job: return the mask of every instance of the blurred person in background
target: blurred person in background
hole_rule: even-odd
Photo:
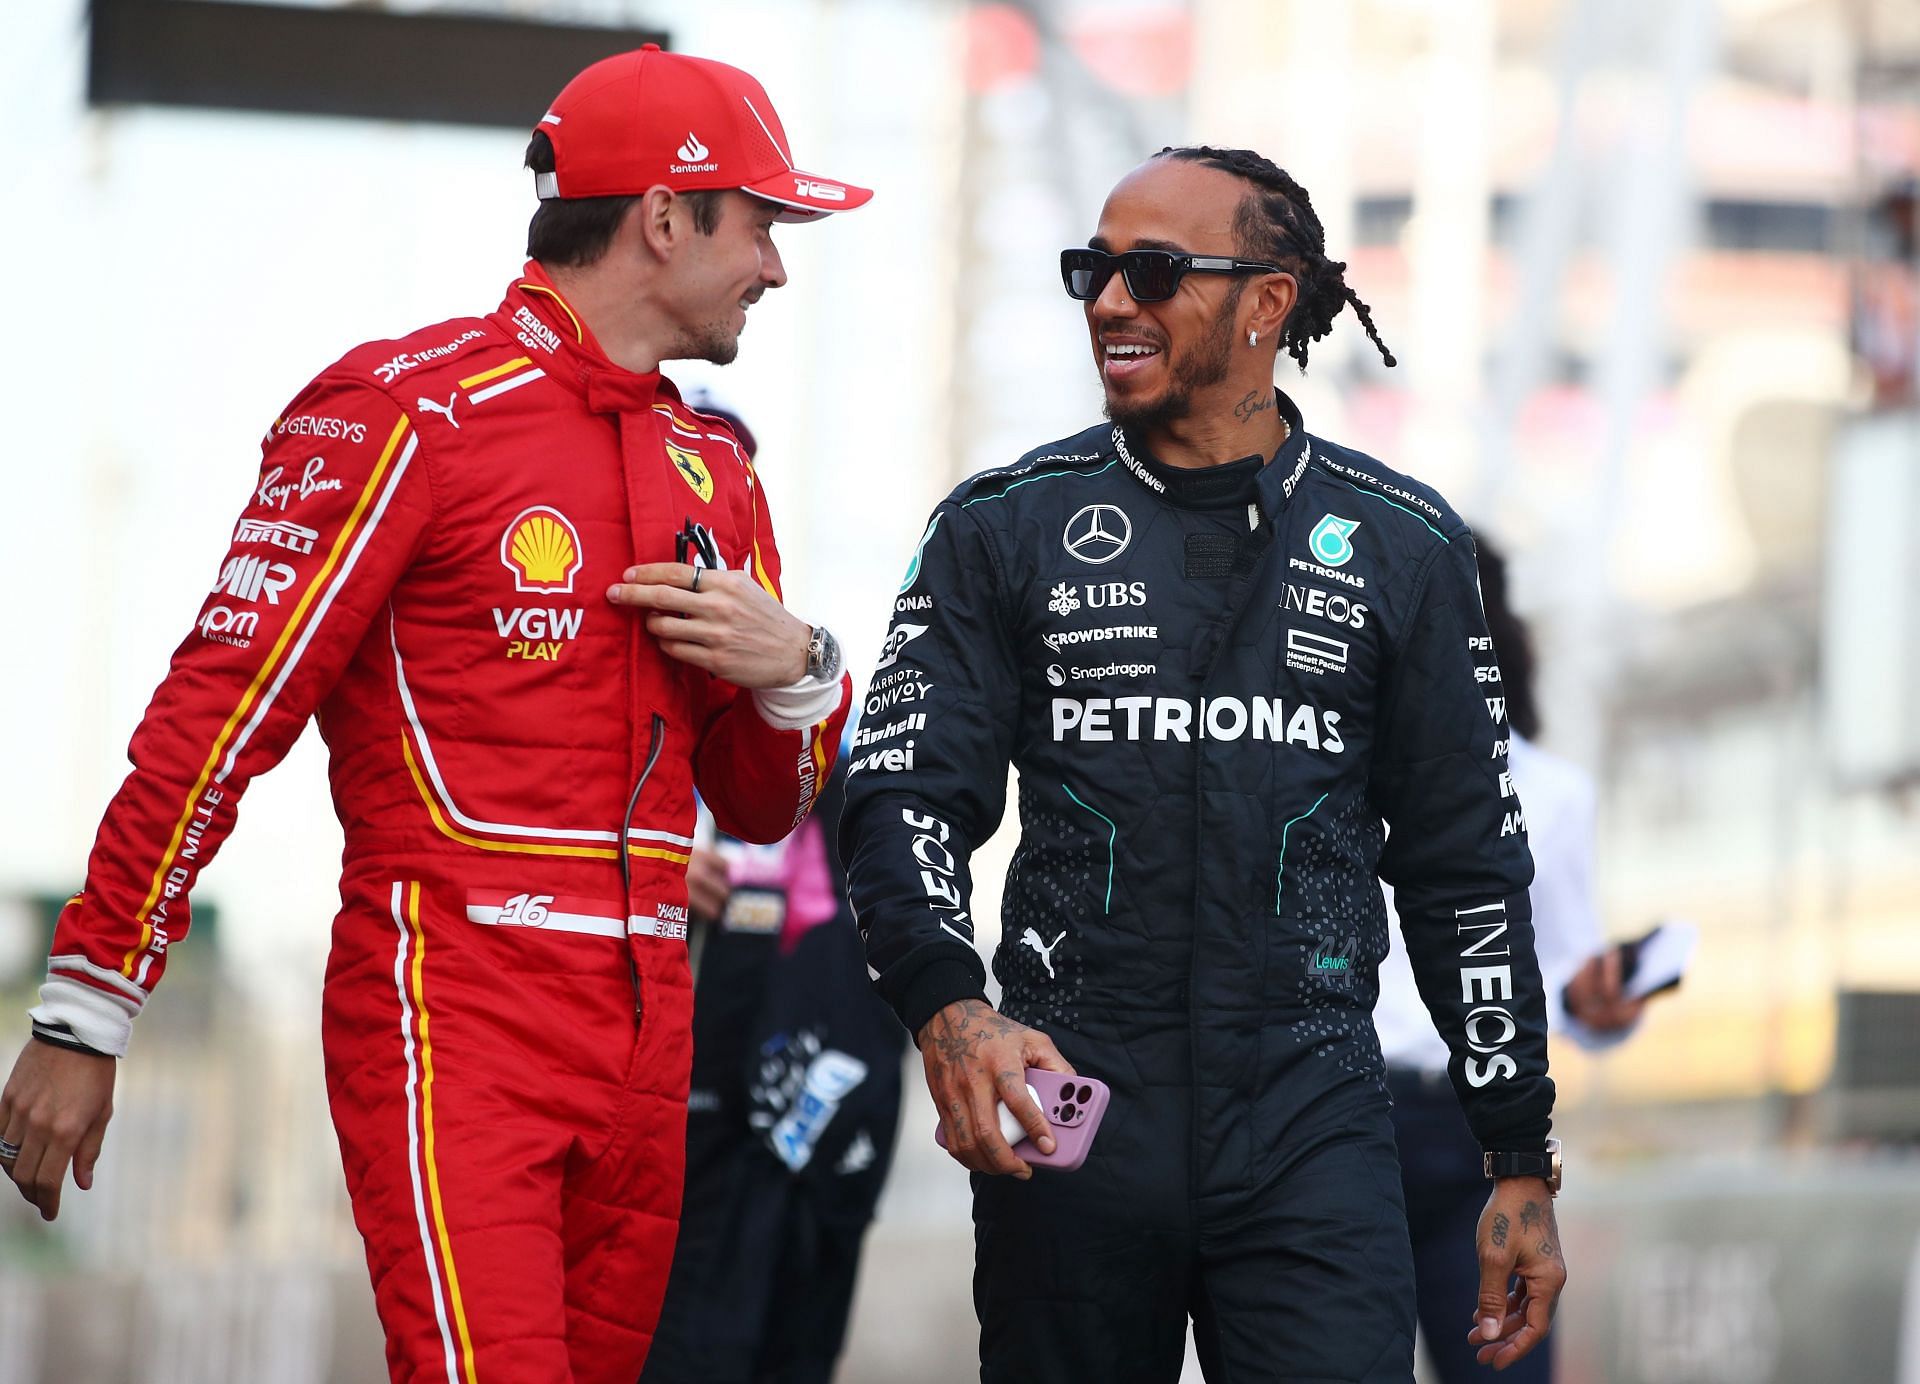
[[[1549,1028],[1595,1050],[1614,1045],[1638,1024],[1645,1002],[1625,995],[1622,950],[1603,946],[1594,888],[1595,786],[1585,770],[1534,745],[1540,722],[1533,686],[1534,652],[1528,630],[1508,602],[1505,558],[1482,536],[1476,552],[1482,597],[1501,677],[1497,688],[1511,732],[1507,762],[1525,814],[1535,873],[1529,891],[1537,956],[1546,991]],[[1449,1051],[1423,1006],[1406,950],[1398,947],[1380,966],[1380,996],[1374,1016],[1388,1073],[1425,1342],[1442,1384],[1466,1384],[1486,1376],[1475,1364],[1475,1348],[1455,1330],[1459,1301],[1472,1294],[1481,1272],[1472,1248],[1472,1231],[1481,1210],[1482,1156],[1448,1076]],[[1552,1378],[1550,1342],[1513,1365],[1507,1378],[1543,1384]]]
[[[0,1098],[0,1165],[47,1220],[56,1216],[67,1166],[89,1188],[110,1115],[116,1061],[188,920],[188,892],[229,831],[247,782],[279,761],[317,710],[347,848],[321,1016],[329,1095],[357,1225],[363,1234],[392,1378],[631,1383],[642,1366],[665,1285],[679,1207],[692,1004],[684,947],[695,786],[728,832],[747,840],[779,840],[804,817],[827,774],[847,707],[833,638],[783,609],[771,522],[748,461],[723,423],[690,410],[658,368],[665,359],[733,360],[749,306],[786,279],[771,224],[861,205],[867,191],[795,171],[776,115],[757,81],[737,68],[648,48],[595,63],[561,91],[527,151],[541,205],[529,226],[529,261],[496,311],[353,349],[292,400],[267,431],[259,474],[214,586],[131,743],[132,771],[106,812],[81,891],[62,912],[32,1033]]]
[[[647,1384],[826,1384],[844,1343],[862,1246],[890,1167],[898,1123],[904,1038],[890,1011],[871,991],[834,841],[844,798],[845,747],[808,820],[783,843],[759,847],[731,840],[696,844],[688,870],[692,926],[688,947],[695,983],[693,1066],[688,1109],[685,1199],[664,1310],[643,1377]],[[698,399],[702,412],[724,419],[752,458],[754,436],[734,413]]]
[[[1539,1345],[1566,1274],[1554,1227],[1546,1010],[1528,919],[1529,851],[1505,772],[1506,730],[1486,696],[1497,671],[1475,587],[1472,534],[1432,489],[1307,430],[1273,376],[1280,353],[1300,365],[1347,306],[1389,360],[1302,187],[1255,152],[1168,148],[1117,184],[1087,247],[1062,253],[1066,291],[1081,303],[1110,421],[964,482],[936,511],[912,560],[864,709],[876,726],[849,770],[844,855],[877,986],[915,1037],[951,1154],[975,1173],[976,1285],[983,1381],[1176,1380],[1190,1317],[1206,1377],[1405,1382],[1413,1371],[1414,1285],[1383,1069],[1370,1017],[1388,924],[1379,879],[1398,887],[1406,940],[1494,1183],[1475,1237],[1484,1275],[1455,1308],[1484,1358],[1504,1366]],[[1111,1085],[1111,1104],[1084,1167],[1036,1176],[998,1132],[1002,1101],[1046,1154],[1054,1143],[1022,1080],[1025,1068],[1088,1072]],[[995,1011],[972,939],[969,856],[1000,822],[1008,762],[1019,767],[1021,840],[1006,882]]]

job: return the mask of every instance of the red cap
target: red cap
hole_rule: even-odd
[[[652,44],[594,63],[567,84],[537,126],[553,143],[557,172],[535,176],[540,199],[640,195],[656,184],[682,191],[735,188],[786,207],[780,220],[799,221],[858,207],[872,198],[871,190],[795,169],[784,128],[759,82],[744,71],[716,61],[667,52]]]

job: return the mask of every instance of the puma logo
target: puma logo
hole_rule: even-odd
[[[455,429],[459,431],[460,425],[454,416],[453,407],[458,398],[457,390],[444,405],[422,396],[416,399],[416,406],[420,409],[442,414]]]
[[[1021,944],[1029,945],[1041,958],[1046,968],[1049,979],[1055,979],[1056,975],[1051,958],[1051,953],[1065,937],[1064,929],[1051,944],[1043,944],[1040,936],[1033,928],[1027,927],[1020,939]]]

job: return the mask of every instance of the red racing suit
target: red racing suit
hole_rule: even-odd
[[[619,1381],[637,1378],[665,1288],[679,1205],[690,1050],[685,875],[698,789],[724,831],[758,843],[783,838],[807,812],[836,752],[847,705],[845,683],[815,688],[806,724],[777,726],[778,706],[664,656],[636,613],[604,595],[632,563],[676,560],[676,535],[699,524],[723,565],[745,569],[777,598],[780,568],[763,492],[729,429],[683,405],[670,381],[613,366],[538,266],[530,264],[497,311],[354,349],[289,403],[265,439],[260,473],[209,595],[132,740],[132,771],[105,814],[82,891],[61,914],[35,1029],[117,1054],[188,924],[188,892],[229,831],[248,780],[277,762],[317,711],[347,849],[322,1010],[329,1095],[396,1380]]]

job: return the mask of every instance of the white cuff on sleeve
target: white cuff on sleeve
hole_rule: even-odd
[[[753,690],[753,697],[760,716],[770,725],[783,730],[801,730],[816,724],[834,713],[840,706],[843,695],[842,679],[837,673],[831,680],[821,680],[809,675],[786,687]]]
[[[117,1057],[124,1057],[129,1045],[133,1022],[140,1009],[139,1003],[130,997],[115,996],[80,982],[51,975],[40,989],[41,1003],[29,1011],[30,1018],[37,1023],[64,1027],[89,1048]]]

